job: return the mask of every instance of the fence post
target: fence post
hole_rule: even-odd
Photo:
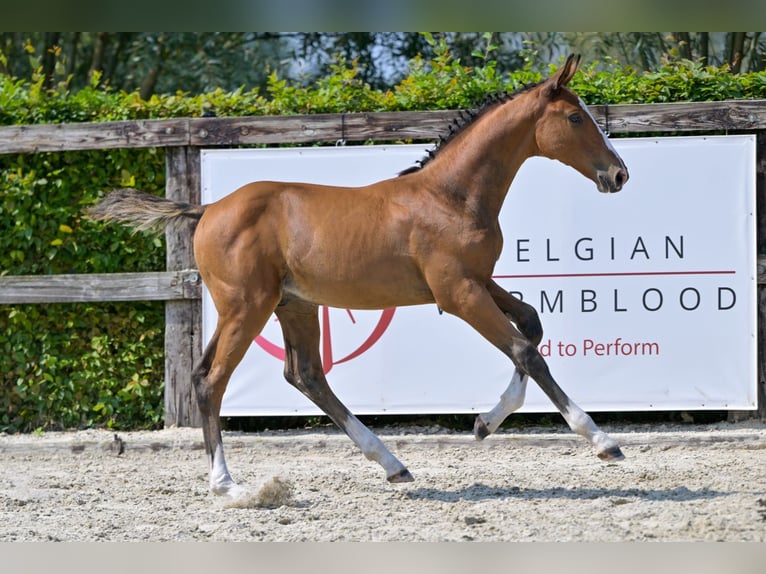
[[[766,423],[766,284],[758,283],[756,287],[756,304],[757,324],[756,329],[757,345],[757,364],[756,411],[747,411],[729,410],[727,417],[729,422],[737,422],[745,420],[758,419]],[[766,131],[758,130],[756,134],[756,211],[756,250],[758,261],[757,276],[762,275],[761,263],[762,257],[766,256],[766,182]]]
[[[165,427],[184,426],[200,427],[202,422],[191,381],[192,370],[201,356],[201,301],[197,299],[165,302]],[[173,200],[197,204],[201,202],[200,150],[196,147],[166,147],[166,197]],[[193,227],[189,224],[183,224],[166,232],[166,243],[167,247],[166,264],[169,271],[195,268],[192,243]]]
[[[756,192],[756,239],[757,253],[759,257],[766,255],[766,195],[766,145],[766,131],[757,131]],[[757,415],[760,420],[766,422],[766,285],[760,283],[757,287],[758,314],[757,323],[758,351],[758,381],[757,394],[758,406]]]

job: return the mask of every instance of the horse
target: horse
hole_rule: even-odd
[[[285,342],[284,378],[320,408],[355,443],[367,458],[381,465],[390,483],[412,482],[414,476],[363,423],[333,393],[322,370],[318,306],[354,309],[377,309],[435,303],[441,311],[460,317],[510,359],[515,368],[508,386],[493,410],[477,415],[473,433],[480,440],[495,432],[506,417],[523,404],[528,377],[538,384],[574,432],[586,438],[603,460],[623,460],[621,448],[558,386],[537,347],[542,338],[542,325],[536,310],[500,287],[491,277],[503,244],[498,215],[515,175],[527,158],[541,156],[563,162],[594,182],[600,193],[618,193],[629,179],[627,168],[580,98],[567,86],[579,66],[580,56],[570,55],[559,69],[547,79],[511,94],[495,97],[471,113],[461,115],[423,160],[389,179],[358,188],[266,181],[251,182],[212,204],[192,205],[171,201],[132,189],[115,189],[89,210],[90,219],[119,222],[145,231],[191,220],[195,226],[193,244],[197,267],[219,314],[216,329],[191,377],[201,416],[211,493],[236,498],[247,491],[233,480],[225,460],[219,415],[223,395],[232,372],[273,313],[277,316]]]

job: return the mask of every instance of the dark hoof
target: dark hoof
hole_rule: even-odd
[[[608,461],[622,461],[625,457],[620,448],[616,446],[598,453],[598,457],[603,460]]]
[[[475,420],[474,428],[473,430],[476,440],[482,440],[491,434],[489,430],[480,415],[478,415]]]
[[[413,476],[409,472],[406,468],[388,477],[387,478],[388,482],[392,483],[396,483],[413,482],[414,480]]]

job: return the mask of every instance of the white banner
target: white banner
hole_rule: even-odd
[[[500,216],[506,246],[494,272],[498,283],[533,305],[540,314],[545,332],[541,348],[556,379],[573,400],[589,411],[755,409],[756,401],[755,136],[749,136],[613,139],[632,176],[622,193],[606,195],[597,192],[593,183],[560,163],[535,157],[524,165],[513,184]],[[342,401],[356,414],[477,413],[495,406],[514,369],[507,358],[465,324],[430,305],[383,311],[363,311],[321,308],[322,355],[329,382]],[[430,145],[317,148],[210,150],[202,151],[203,203],[213,202],[252,180],[298,181],[355,186],[391,177],[421,159]],[[316,414],[320,411],[283,379],[282,340],[278,323],[271,320],[234,374],[224,397],[223,416]],[[522,412],[553,412],[551,402],[531,383]],[[218,320],[207,292],[203,300],[203,337],[207,343]]]

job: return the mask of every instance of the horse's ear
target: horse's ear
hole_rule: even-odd
[[[580,60],[580,55],[570,54],[561,68],[552,76],[551,81],[552,82],[551,89],[554,94],[556,92],[562,87],[566,85],[573,77],[578,67]]]

